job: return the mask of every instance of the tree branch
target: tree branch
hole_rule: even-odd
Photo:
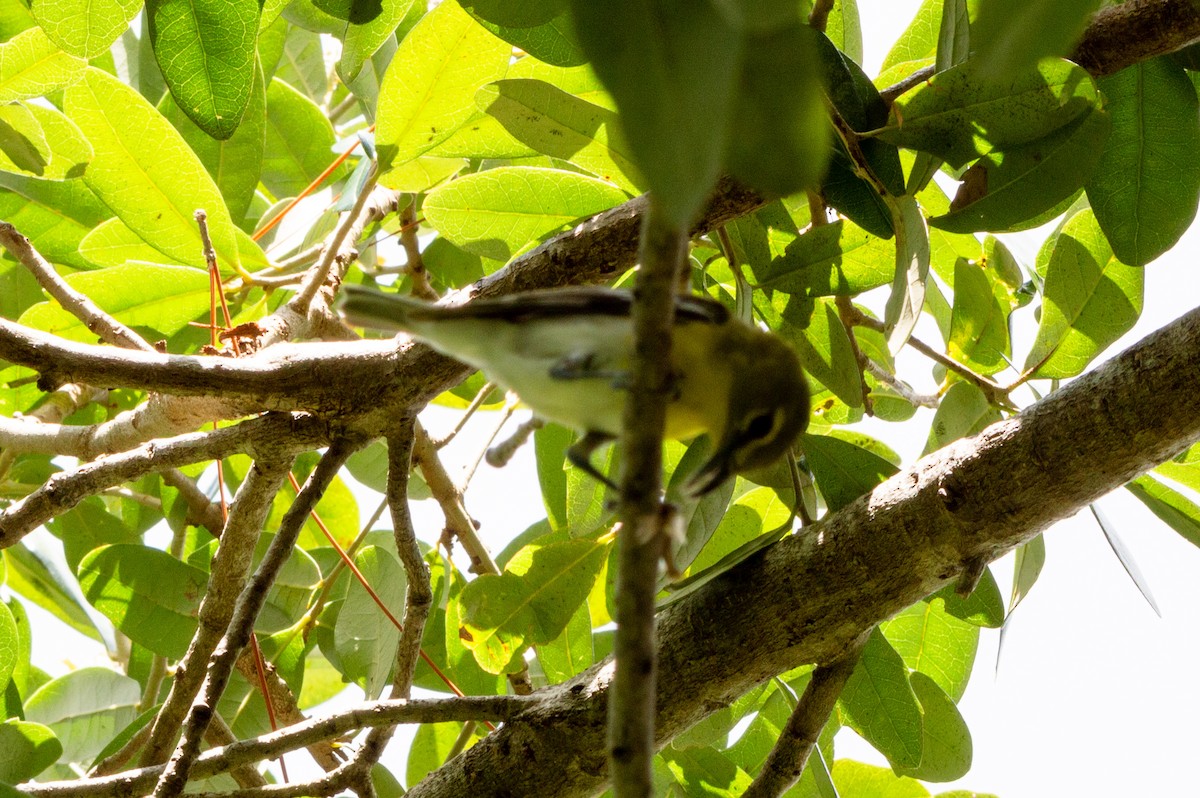
[[[40,488],[6,508],[0,515],[0,549],[7,548],[50,519],[76,505],[85,498],[122,483],[134,480],[149,472],[179,467],[200,461],[222,459],[236,453],[261,451],[275,453],[300,453],[327,444],[331,438],[328,423],[314,416],[293,416],[282,414],[272,414],[248,420],[238,425],[209,432],[193,433],[166,440],[155,441],[132,450],[87,463],[73,471],[56,473]]]
[[[1128,66],[1180,49],[1200,39],[1200,10],[1192,0],[1131,0],[1101,9],[1090,21],[1071,58],[1095,77],[1102,77],[1113,74]]]
[[[1013,417],[925,457],[836,514],[750,558],[667,609],[659,618],[659,668],[672,676],[658,685],[657,744],[661,745],[708,714],[776,674],[807,663],[833,660],[866,630],[947,584],[978,558],[992,560],[1200,439],[1200,393],[1194,390],[1194,375],[1200,372],[1200,313],[1199,309],[1170,324],[1112,360]],[[463,794],[482,796],[579,796],[594,794],[605,782],[603,707],[609,699],[612,662],[607,659],[567,683],[541,691],[539,706],[471,748],[409,791],[410,798]],[[485,785],[471,774],[489,774]]]

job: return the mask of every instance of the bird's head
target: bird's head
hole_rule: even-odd
[[[808,425],[810,409],[809,391],[797,354],[773,334],[748,329],[751,341],[742,343],[727,354],[730,369],[728,411],[712,455],[689,480],[686,491],[694,496],[710,491],[733,474],[768,465],[783,457]]]

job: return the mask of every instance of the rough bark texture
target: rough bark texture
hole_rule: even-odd
[[[1152,57],[1175,51],[1200,39],[1200,10],[1194,0],[1132,0],[1102,9],[1094,16],[1071,57],[1096,77],[1111,75],[1124,68]]]
[[[1200,439],[1200,394],[1194,387],[1200,368],[1200,313],[1199,309],[1170,324],[1103,366],[1012,418],[929,455],[829,519],[753,557],[663,613],[659,627],[658,741],[660,745],[769,677],[802,664],[833,660],[867,629],[954,580],[970,562],[993,559]],[[604,786],[604,713],[612,662],[604,661],[568,683],[547,689],[540,704],[447,764],[409,792],[412,798],[469,794],[475,796],[577,796],[594,794]]]

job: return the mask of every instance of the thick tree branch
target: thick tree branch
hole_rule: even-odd
[[[664,611],[659,622],[659,664],[672,678],[659,682],[657,727],[659,745],[768,678],[799,665],[835,659],[864,631],[954,580],[969,562],[997,557],[1200,439],[1200,394],[1193,383],[1200,370],[1200,313],[1197,309],[1016,416],[921,459],[845,509],[754,556]],[[566,684],[547,689],[538,708],[480,742],[408,792],[411,798],[460,794],[543,796],[591,795],[605,783],[603,708],[609,697],[612,662],[605,660]],[[485,786],[471,774],[489,773]]]
[[[1124,68],[1156,56],[1175,51],[1200,39],[1200,8],[1191,0],[1131,0],[1104,8],[1092,18],[1071,58],[1096,77],[1111,75]]]

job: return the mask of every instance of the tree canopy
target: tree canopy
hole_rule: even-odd
[[[0,1],[0,471],[0,792],[40,796],[373,795],[657,795],[925,796],[970,770],[971,734],[958,710],[984,629],[997,629],[1036,582],[1046,555],[1040,532],[1121,487],[1186,540],[1200,545],[1200,311],[1154,322],[1158,331],[1121,354],[1109,350],[1142,316],[1146,271],[1192,227],[1200,198],[1200,13],[1190,0],[924,0],[873,76],[865,72],[858,0],[719,2],[715,0],[441,0],[182,0]],[[488,413],[512,416],[512,401],[482,376],[425,346],[346,326],[335,305],[345,282],[452,302],[581,283],[637,288],[625,436],[603,459],[616,490],[565,461],[574,432],[530,421],[483,433]],[[771,330],[799,352],[814,397],[810,425],[789,461],[739,476],[697,499],[680,490],[711,442],[663,442],[663,394],[673,293],[681,287],[723,302],[738,319]],[[496,546],[484,541],[471,514],[478,460],[502,467],[517,447],[532,447],[545,518]],[[32,645],[64,626],[104,644],[114,665],[47,674],[31,661]],[[480,450],[463,475],[417,414],[430,402],[457,410]],[[863,427],[866,418],[908,427],[929,443],[907,461]],[[890,770],[835,757],[834,735],[849,727],[888,760]],[[1049,225],[1033,263],[1014,256],[1003,235]],[[268,760],[299,751],[322,775],[291,778]],[[988,564],[1016,550],[1014,583],[1002,589]],[[437,524],[414,523],[410,502],[435,502]],[[678,575],[660,566],[667,516],[679,522],[667,553]],[[56,622],[31,626],[29,605],[48,611]]]

